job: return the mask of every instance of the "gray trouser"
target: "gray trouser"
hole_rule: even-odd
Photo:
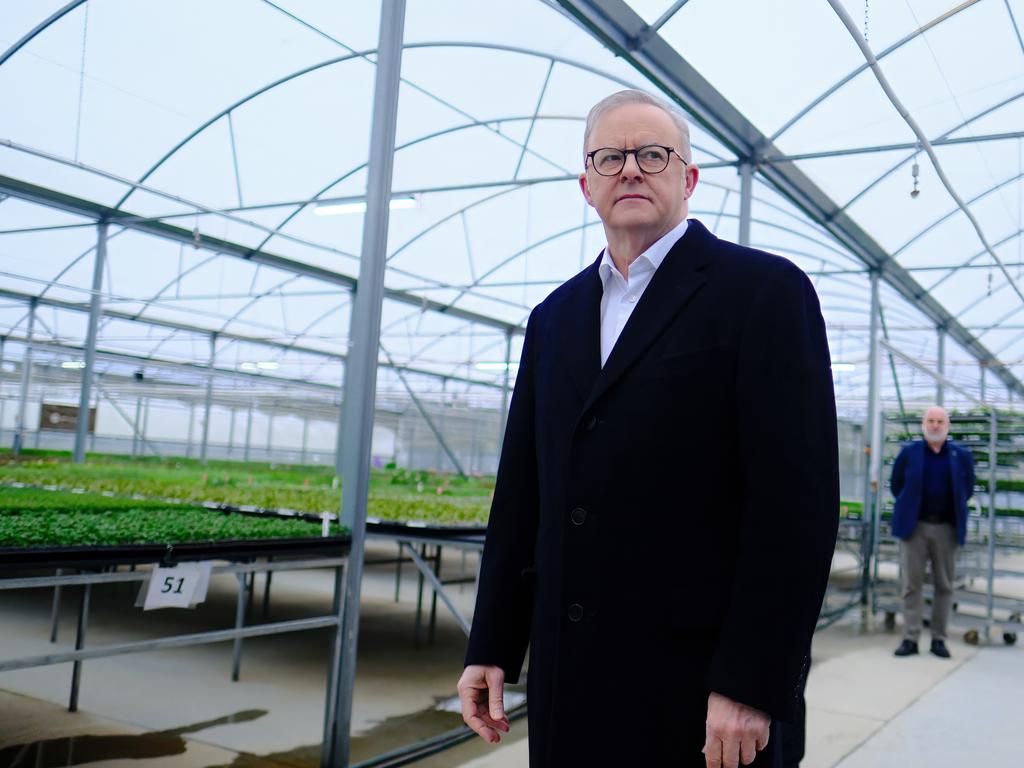
[[[904,615],[904,638],[917,642],[922,626],[923,596],[922,591],[926,562],[931,561],[932,579],[934,588],[930,631],[933,639],[945,639],[947,635],[947,624],[953,597],[953,586],[956,550],[958,545],[954,526],[942,523],[919,522],[912,536],[902,542],[901,553],[903,580]]]

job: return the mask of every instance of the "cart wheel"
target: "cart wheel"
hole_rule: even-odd
[[[896,624],[895,613],[891,611],[886,611],[884,617],[884,628],[888,631],[894,631]]]
[[[1003,636],[1003,640],[1006,645],[1014,645],[1017,640],[1017,632],[1004,632],[1002,636]]]
[[[979,634],[977,630],[972,629],[966,631],[964,635],[964,640],[967,644],[972,645],[978,645],[980,638]]]

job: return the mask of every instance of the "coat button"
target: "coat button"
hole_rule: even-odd
[[[583,618],[584,612],[582,605],[573,602],[568,609],[568,618],[573,622],[578,622]]]
[[[585,431],[591,431],[595,428],[597,424],[597,420],[596,416],[591,416],[587,422],[585,426]]]
[[[571,512],[571,520],[573,524],[579,526],[584,524],[587,516],[587,512],[584,508],[576,507]]]

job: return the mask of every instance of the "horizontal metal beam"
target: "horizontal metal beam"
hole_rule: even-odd
[[[167,240],[191,245],[336,285],[354,288],[357,282],[355,277],[305,263],[260,249],[255,249],[244,245],[163,222],[141,219],[129,212],[121,211],[99,203],[70,195],[6,176],[0,175],[0,191],[13,197],[92,219],[128,228]],[[519,334],[526,332],[522,326],[485,315],[458,308],[399,290],[385,288],[385,298],[394,301],[481,325]]]
[[[340,623],[339,617],[326,616],[257,625],[243,628],[211,631],[158,639],[132,642],[46,654],[32,657],[24,657],[0,662],[0,672],[38,667],[76,661],[105,658],[129,654],[223,642],[239,639],[257,637],[336,626]]]
[[[216,333],[218,338],[266,346],[284,351],[293,351],[334,360],[345,363],[346,355],[310,347],[237,334],[170,321],[140,317],[131,313],[105,308],[103,315],[107,318],[182,331],[205,336]],[[0,288],[0,297],[14,299],[27,303],[36,298],[38,306],[46,306],[69,311],[88,313],[90,307],[85,303],[78,303],[47,297],[35,297],[31,294]],[[389,363],[381,362],[380,367],[399,370],[415,374],[496,389],[502,388],[499,383]],[[238,372],[252,377],[291,381],[282,377],[272,377],[265,374]],[[157,359],[138,355],[139,360]],[[187,365],[163,358],[164,362]],[[199,370],[207,370],[205,364],[197,366]]]
[[[764,155],[759,158],[761,163],[776,163],[829,158],[894,151],[912,151],[920,148],[920,143],[913,142],[841,149],[826,151],[797,154],[781,155]],[[975,136],[935,139],[930,142],[932,146],[940,146],[981,143],[986,142],[1015,140],[1024,138],[1024,131],[1012,132]]]
[[[785,156],[761,131],[719,92],[660,35],[647,36],[647,23],[624,0],[558,0],[582,25],[612,50],[650,79],[739,157],[753,162],[762,177],[869,268],[880,273],[882,279],[998,377],[1008,389],[1024,396],[1024,384],[919,283],[865,230],[793,163],[784,161],[760,165],[762,158]]]
[[[63,574],[54,576],[41,576],[6,578],[0,580],[0,591],[19,589],[42,588],[54,586],[83,586],[89,584],[100,584],[140,582],[150,578],[150,571],[140,569],[133,571],[102,573]],[[263,573],[271,571],[290,571],[342,566],[348,562],[348,557],[319,557],[289,561],[284,560],[218,565],[211,566],[211,575],[250,573]],[[329,515],[330,519],[336,519],[334,515]]]
[[[880,338],[879,345],[906,364],[931,377],[945,388],[955,391],[980,407],[989,407],[989,404],[980,399],[940,373],[931,369],[912,356],[904,352],[886,340]]]
[[[405,198],[418,195],[437,194],[464,191],[471,191],[503,187],[521,187],[570,181],[577,182],[578,174],[570,174],[517,180],[504,180],[453,185],[428,187],[392,191],[392,198]],[[314,205],[318,206],[365,202],[366,194],[345,196],[321,197],[309,199],[282,201],[217,209],[210,212],[215,214],[234,213],[289,207]],[[194,217],[196,212],[186,212],[146,217],[135,217],[139,221],[165,220]]]

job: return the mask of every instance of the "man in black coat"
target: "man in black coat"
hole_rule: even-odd
[[[530,316],[504,440],[482,564],[474,621],[459,691],[465,722],[490,743],[509,729],[501,701],[504,683],[517,681],[529,645],[529,731],[531,767],[780,765],[780,727],[795,714],[834,548],[838,513],[837,436],[829,351],[818,299],[806,275],[785,259],[719,240],[686,214],[698,177],[683,116],[657,97],[625,90],[598,103],[588,116],[581,189],[603,221],[608,246],[596,262],[553,292]]]

